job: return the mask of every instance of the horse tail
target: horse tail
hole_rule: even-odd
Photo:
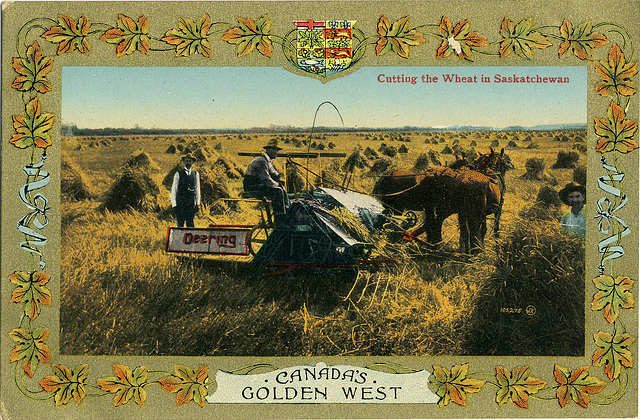
[[[499,237],[499,223],[504,202],[504,194],[505,190],[504,185],[498,184],[497,180],[493,180],[489,186],[488,197],[491,197],[491,202],[487,209],[487,214],[494,214],[493,234],[495,238]]]
[[[504,202],[504,194],[505,190],[501,190],[503,191],[500,191],[500,199],[499,204],[497,210],[495,214],[493,229],[493,234],[495,238],[499,238],[499,224],[501,216],[503,206]]]

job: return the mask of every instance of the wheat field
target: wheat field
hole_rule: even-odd
[[[584,244],[562,232],[556,220],[565,209],[557,206],[535,206],[541,187],[559,189],[579,175],[586,163],[585,130],[552,131],[319,133],[309,140],[309,134],[257,133],[169,136],[64,137],[63,154],[71,169],[63,167],[61,321],[60,348],[61,354],[245,356],[527,354],[542,355],[579,355],[584,344]],[[169,192],[162,180],[179,161],[182,149],[198,143],[207,150],[206,162],[196,162],[196,169],[210,168],[221,177],[231,199],[239,196],[242,178],[223,176],[246,167],[252,157],[238,156],[238,152],[258,152],[274,136],[282,142],[285,152],[304,152],[313,141],[314,149],[351,154],[357,147],[365,157],[370,149],[379,156],[367,160],[369,167],[357,168],[349,187],[368,194],[379,175],[373,164],[383,159],[397,168],[412,169],[421,153],[438,152],[442,165],[456,160],[447,150],[474,148],[479,154],[504,148],[514,167],[506,175],[506,191],[499,239],[487,235],[483,251],[473,257],[459,253],[456,215],[444,222],[443,242],[434,250],[419,242],[395,242],[379,231],[374,236],[396,263],[372,267],[337,270],[295,270],[278,276],[255,269],[247,258],[184,257],[164,252],[167,227],[175,224],[170,211]],[[143,209],[108,210],[104,205],[127,160],[140,150],[151,160],[147,171],[156,191]],[[232,200],[220,200],[206,204],[196,218],[196,227],[212,223],[256,224],[259,215],[250,205]],[[344,158],[312,160],[309,167],[316,175],[325,172],[341,182],[345,175],[341,169]],[[574,155],[572,167],[553,168],[561,153]],[[538,159],[535,177],[530,176],[531,159]],[[524,308],[537,307],[536,315],[525,315]],[[275,163],[282,171],[285,161],[279,158]],[[401,152],[383,154],[389,147]],[[76,183],[65,184],[65,175]]]

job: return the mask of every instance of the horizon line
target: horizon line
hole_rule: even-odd
[[[169,128],[147,127],[79,127],[73,123],[61,123],[62,130],[69,129],[81,131],[103,131],[107,130],[116,131],[128,131],[132,132],[141,131],[152,131],[157,132],[170,131],[174,132],[183,131],[187,132],[208,131],[226,132],[259,130],[264,131],[281,131],[294,130],[298,131],[327,130],[340,132],[343,131],[365,131],[390,130],[394,129],[403,130],[444,130],[448,129],[465,131],[482,130],[545,130],[545,127],[560,127],[584,129],[589,128],[587,123],[574,122],[576,123],[562,123],[540,124],[530,126],[516,125],[497,126],[469,125],[460,124],[443,126],[411,126],[413,125],[370,127],[366,126],[360,127],[348,127],[326,126],[308,127],[287,125],[280,125],[260,126],[244,128]]]

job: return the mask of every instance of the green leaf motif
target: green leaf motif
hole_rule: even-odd
[[[272,22],[265,16],[261,16],[256,23],[251,19],[238,18],[239,26],[230,29],[226,31],[222,38],[226,42],[237,45],[237,56],[240,57],[248,54],[257,49],[263,56],[271,57],[273,48],[270,35]]]
[[[178,29],[169,30],[161,40],[176,47],[176,55],[185,57],[194,54],[199,53],[208,58],[211,58],[212,49],[210,42],[206,36],[211,26],[209,14],[206,14],[196,22],[190,19],[184,18],[180,18],[178,22]]]
[[[433,367],[433,374],[429,379],[430,383],[434,383],[437,388],[436,393],[440,398],[437,404],[441,407],[447,406],[452,400],[455,404],[463,406],[466,405],[466,393],[478,393],[485,383],[485,381],[469,378],[467,376],[469,365],[465,364],[454,366],[451,370],[435,365]]]
[[[604,35],[593,31],[592,24],[588,22],[583,23],[574,29],[572,24],[565,19],[560,28],[560,32],[561,36],[564,40],[561,44],[558,51],[558,58],[562,57],[570,48],[575,56],[582,60],[592,60],[592,55],[591,50],[607,43],[608,41]]]
[[[146,399],[147,393],[144,388],[148,383],[148,374],[146,366],[138,367],[132,371],[126,366],[118,364],[114,364],[113,366],[116,377],[109,377],[96,380],[100,389],[115,394],[114,401],[115,406],[119,406],[125,404],[133,398],[138,405],[142,405]]]
[[[597,311],[604,310],[605,319],[610,323],[614,323],[618,316],[620,308],[625,309],[631,309],[634,305],[634,300],[633,295],[630,290],[634,282],[627,277],[618,277],[615,279],[611,276],[605,275],[601,275],[593,279],[593,281],[598,291],[594,296],[591,304],[592,310]]]
[[[512,21],[505,17],[502,22],[500,32],[504,40],[500,44],[499,56],[502,58],[508,56],[512,51],[518,56],[532,60],[533,56],[532,48],[544,49],[552,45],[542,34],[532,29],[533,23],[531,18],[522,20],[515,26]]]
[[[176,399],[176,405],[186,404],[192,400],[197,403],[200,407],[204,407],[205,398],[207,394],[208,372],[208,368],[204,366],[200,367],[195,370],[183,365],[176,365],[175,370],[176,374],[159,380],[159,382],[166,391],[177,394]]]
[[[51,292],[44,286],[48,283],[50,276],[42,272],[34,272],[30,273],[24,272],[15,272],[8,277],[12,283],[16,285],[16,289],[12,292],[11,302],[17,303],[24,302],[24,312],[29,318],[33,320],[39,315],[41,310],[40,305],[51,305]]]
[[[629,368],[633,367],[632,355],[629,348],[633,343],[636,340],[627,333],[613,335],[600,331],[593,335],[595,343],[599,348],[594,354],[592,358],[592,364],[595,366],[604,366],[605,373],[611,381],[619,377],[623,367]]]
[[[380,16],[377,26],[377,31],[379,38],[376,44],[375,51],[376,55],[381,55],[389,51],[394,51],[400,56],[404,58],[409,58],[409,46],[418,46],[426,41],[423,34],[414,29],[409,29],[408,24],[409,16],[404,17],[394,22],[390,25],[388,20],[384,16]]]
[[[48,363],[50,356],[50,351],[48,346],[44,342],[50,333],[49,329],[36,329],[30,332],[22,328],[18,328],[11,331],[9,335],[17,344],[11,352],[10,361],[12,362],[24,361],[23,368],[24,372],[31,378],[38,366],[39,362]]]
[[[11,86],[15,89],[25,92],[33,90],[43,94],[51,90],[51,85],[46,76],[51,71],[53,64],[53,58],[49,57],[43,57],[41,48],[36,40],[32,45],[27,48],[26,54],[26,58],[20,58],[14,57],[12,65],[13,69],[19,74],[14,80]]]
[[[466,19],[453,26],[452,22],[443,15],[439,27],[439,36],[442,41],[436,52],[436,58],[447,58],[453,51],[457,57],[465,60],[472,61],[471,56],[473,51],[473,47],[488,46],[486,38],[475,32],[470,32],[470,21]]]
[[[39,384],[44,390],[54,393],[54,400],[56,406],[66,405],[72,398],[79,404],[83,400],[86,395],[86,384],[88,372],[88,365],[83,364],[74,371],[62,365],[53,365],[54,375],[45,377]]]
[[[120,13],[118,19],[117,28],[108,29],[100,38],[108,43],[117,44],[116,53],[118,57],[131,54],[138,50],[142,53],[147,54],[149,50],[149,22],[145,16],[140,16],[137,23],[130,18]]]
[[[528,399],[530,394],[535,394],[546,385],[546,382],[530,376],[530,367],[520,367],[516,368],[508,375],[504,367],[496,366],[496,376],[498,384],[500,388],[497,393],[496,398],[496,402],[500,405],[505,404],[509,399],[517,406],[523,408],[528,408]]]
[[[594,128],[595,132],[600,138],[596,144],[596,152],[605,153],[615,151],[626,154],[638,148],[638,144],[634,138],[638,125],[638,121],[627,120],[625,111],[612,100],[607,115],[607,119],[594,118]]]
[[[597,378],[589,375],[589,367],[581,367],[570,373],[566,368],[554,364],[554,377],[558,386],[556,392],[556,397],[560,406],[564,408],[570,399],[582,407],[586,409],[590,401],[590,394],[600,393],[606,385],[604,382]]]
[[[27,104],[25,109],[26,117],[22,116],[12,116],[13,126],[16,132],[9,141],[18,148],[23,149],[34,146],[40,148],[47,148],[52,144],[51,141],[49,131],[52,128],[54,120],[54,115],[47,113],[41,113],[41,105],[37,96]]]
[[[86,38],[89,34],[90,26],[90,22],[84,15],[80,17],[77,23],[71,18],[61,14],[58,18],[59,26],[52,27],[40,36],[51,42],[58,44],[57,55],[73,51],[77,48],[80,53],[89,54],[89,47],[86,42]]]
[[[298,48],[303,49],[324,48],[324,42],[323,31],[315,29],[316,30],[298,30],[296,36],[297,40]]]
[[[632,78],[637,74],[637,62],[627,63],[625,56],[617,44],[613,44],[609,51],[607,61],[597,61],[594,63],[596,72],[604,79],[596,85],[596,92],[600,95],[605,96],[617,93],[626,96],[633,96],[636,92],[636,88]]]

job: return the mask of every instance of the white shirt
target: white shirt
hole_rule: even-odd
[[[176,171],[174,176],[172,185],[170,198],[172,207],[176,207],[176,201],[179,179],[179,171]],[[196,171],[195,199],[196,206],[199,206],[201,202],[200,183],[199,173]],[[189,177],[194,169],[188,169],[184,168]]]
[[[561,221],[561,226],[565,228],[569,231],[581,237],[581,238],[585,238],[586,234],[586,218],[582,210],[575,216],[571,211],[567,212],[562,216]]]

